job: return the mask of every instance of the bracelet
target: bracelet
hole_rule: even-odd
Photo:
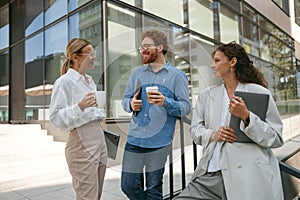
[[[242,121],[247,125],[249,125],[250,121],[250,116],[249,116],[244,120]]]

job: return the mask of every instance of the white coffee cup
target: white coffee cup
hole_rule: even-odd
[[[149,98],[149,94],[150,92],[154,92],[158,91],[158,87],[156,86],[148,86],[150,87],[146,87],[146,90],[149,104],[150,103],[154,103],[151,101],[153,100]]]
[[[106,104],[106,92],[104,91],[97,91],[96,93],[95,91],[95,96],[97,104],[97,107],[102,108],[104,108]]]
[[[146,87],[146,92],[148,93],[149,92],[158,91],[158,87],[156,86],[148,86],[150,87]]]

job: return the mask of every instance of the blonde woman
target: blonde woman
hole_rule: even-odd
[[[107,158],[107,150],[103,131],[100,125],[100,121],[106,117],[103,108],[98,108],[95,98],[96,86],[91,76],[87,75],[86,71],[94,68],[94,62],[96,57],[94,48],[90,42],[83,39],[75,38],[70,40],[66,48],[66,60],[62,67],[61,76],[55,81],[50,104],[50,121],[57,127],[68,132],[69,136],[66,145],[65,154],[76,195],[76,200],[85,200],[83,199],[93,200],[100,199],[105,175]]]

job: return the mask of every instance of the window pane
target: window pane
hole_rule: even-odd
[[[268,61],[272,62],[271,49],[269,44],[270,36],[269,34],[261,29],[260,30],[260,54],[261,58],[267,61]]]
[[[273,0],[278,6],[282,7],[283,3],[282,5],[282,0]]]
[[[88,2],[92,0],[70,0],[69,2],[69,6],[70,12],[74,10]]]
[[[263,73],[265,78],[268,83],[268,89],[272,92],[273,96],[275,99],[276,101],[276,85],[275,78],[276,74],[274,73],[273,64],[269,63],[270,62],[261,61],[261,65],[260,69],[262,73]]]
[[[243,40],[243,46],[245,49],[247,53],[257,56],[259,56],[259,48],[258,31],[258,27],[252,23],[245,19],[243,21],[243,31],[244,35]]]
[[[296,62],[296,73],[295,77],[296,75],[297,90],[297,98],[300,99],[300,64],[299,66],[300,62],[298,59]]]
[[[69,33],[70,33],[69,39],[74,38],[83,38],[89,40],[93,45],[97,53],[97,56],[94,65],[94,69],[86,72],[92,76],[97,86],[97,90],[104,90],[104,84],[103,80],[104,74],[102,56],[102,47],[103,47],[101,39],[102,38],[101,9],[101,2],[96,2],[98,3],[94,4],[70,17]]]
[[[285,13],[289,14],[289,0],[272,0],[281,8],[282,8],[283,11],[285,11]]]
[[[295,19],[295,23],[299,25],[300,27],[300,0],[294,0],[294,5]]]
[[[159,16],[163,18],[176,23],[180,25],[183,25],[183,1],[173,0],[164,1],[160,0],[145,0],[147,1],[143,1],[144,10]]]
[[[212,4],[209,0],[199,1],[201,2],[194,0],[189,0],[189,21],[190,29],[191,29],[202,34],[211,38],[214,38],[214,32],[213,28],[214,26],[213,15]]]
[[[0,64],[1,62],[0,69],[0,122],[8,122],[8,110],[9,112],[8,105],[8,101],[9,85],[8,87],[9,81],[9,56],[8,51],[7,51],[0,53]]]
[[[191,67],[191,82],[192,86],[191,90],[192,103],[192,107],[194,107],[200,91],[205,88],[206,88],[211,85],[217,83],[219,80],[216,79],[210,68],[212,62],[211,51],[212,53],[215,49],[215,45],[214,44],[203,39],[197,36],[190,35],[192,36],[189,38],[190,42],[190,51],[191,61],[190,59]]]
[[[243,4],[242,9],[243,15],[244,15],[251,21],[255,23],[257,23],[257,16],[255,11],[254,11],[249,7],[245,4]]]
[[[47,25],[65,15],[66,13],[67,15],[67,1],[65,0],[45,0],[45,25]]]
[[[53,84],[55,80],[59,77],[60,73],[60,68],[65,60],[65,49],[68,41],[67,34],[59,34],[62,33],[66,33],[67,31],[67,22],[66,20],[56,25],[45,31],[45,83],[48,84]]]
[[[26,76],[26,86],[25,84],[26,89],[29,88],[43,84],[43,80],[44,76],[43,71],[43,33],[41,33],[31,38],[25,42],[25,56]]]
[[[63,33],[67,33],[67,21],[65,20],[60,23],[50,28],[45,31],[45,56],[48,56],[63,53],[64,55],[67,42],[67,34],[60,34]]]
[[[59,34],[62,33],[66,33],[67,31],[67,22],[66,20],[56,25],[45,31],[45,75],[46,77],[45,82],[51,84],[55,83],[54,82],[58,77],[60,73],[60,68],[63,63],[65,59],[65,51],[68,41],[68,39],[67,34]]]
[[[43,1],[29,0],[27,0],[25,6],[26,6],[26,10],[25,35],[27,36],[36,31],[42,28],[43,26],[44,15],[43,10]]]
[[[43,108],[44,102],[44,98],[43,94],[44,94],[43,88],[44,78],[44,72],[43,41],[43,33],[41,33],[26,41],[25,42],[25,78],[26,82],[25,86],[26,102],[25,106],[26,108],[26,120],[39,120],[39,110]]]
[[[276,95],[276,101],[282,101],[286,100],[284,92],[285,88],[285,87],[284,70],[281,68],[276,66],[275,65],[273,69],[275,73]]]
[[[226,43],[233,41],[236,41],[238,44],[239,42],[239,16],[227,8],[223,6],[220,9],[220,28],[221,42]]]
[[[40,74],[35,76],[37,77],[31,76],[34,74],[29,74],[27,79],[32,80],[28,83],[28,87],[32,90],[37,91],[33,94],[29,95],[28,91],[27,93],[26,102],[27,106],[26,111],[27,120],[49,120],[48,116],[51,93],[51,89],[55,80],[60,76],[60,68],[63,63],[65,59],[65,50],[67,43],[67,34],[60,34],[63,33],[67,33],[67,22],[66,20],[46,30],[44,34],[42,33],[34,37],[26,42],[26,58],[27,62],[26,67],[34,68],[35,72]],[[34,48],[36,48],[33,52],[29,52]],[[44,43],[45,47],[42,47]],[[43,49],[45,51],[43,54]]]
[[[0,42],[0,50],[9,46],[9,19],[8,10],[9,12],[8,6],[5,6],[0,9]]]
[[[135,18],[136,14],[130,11],[111,4],[108,4],[108,46],[108,68],[106,69],[107,75],[107,86],[108,90],[107,92],[109,101],[107,106],[108,106],[107,112],[108,118],[117,118],[128,117],[131,115],[124,111],[121,105],[122,96],[126,87],[130,72],[131,69],[140,65],[140,56],[138,50],[138,46],[140,43],[140,30],[135,27]]]
[[[227,0],[225,1],[218,1],[222,4],[226,4],[226,5],[231,7],[233,9],[239,13],[240,11],[240,2],[236,0]]]
[[[265,17],[260,16],[259,19],[259,24],[261,29],[265,29],[270,33],[282,40],[286,43],[291,47],[293,47],[294,46],[294,42],[292,38],[287,35],[287,34],[283,32],[271,23],[264,18]]]

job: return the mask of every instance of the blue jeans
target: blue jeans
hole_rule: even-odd
[[[136,146],[126,143],[123,159],[122,167],[121,186],[122,190],[127,196],[131,200],[162,200],[162,192],[163,176],[165,168],[165,163],[170,150],[171,144],[161,148],[144,148]],[[146,182],[146,188],[144,188],[144,177]]]

